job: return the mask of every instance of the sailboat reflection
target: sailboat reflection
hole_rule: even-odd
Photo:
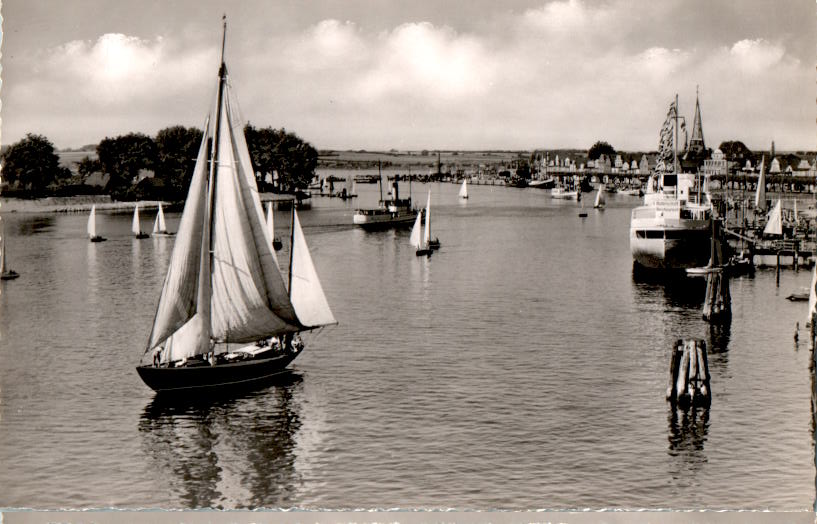
[[[186,399],[178,400],[157,396],[146,406],[139,422],[139,430],[145,455],[152,464],[148,471],[156,471],[156,499],[145,506],[163,508],[269,508],[294,506],[298,475],[294,465],[296,436],[301,426],[301,374],[290,372],[281,376],[274,386],[264,389],[246,392],[241,396],[211,401]]]

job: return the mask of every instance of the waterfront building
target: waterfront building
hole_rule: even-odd
[[[716,149],[711,158],[704,160],[703,174],[708,176],[713,175],[726,175],[730,163],[726,159],[724,154],[720,149]]]

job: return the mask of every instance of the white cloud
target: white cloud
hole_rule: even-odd
[[[777,44],[773,44],[763,39],[744,39],[735,43],[731,48],[729,52],[731,60],[740,68],[744,71],[750,73],[760,73],[781,62],[785,55],[785,48],[781,45]]]

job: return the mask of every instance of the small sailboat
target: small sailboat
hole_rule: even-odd
[[[107,240],[107,239],[97,234],[96,227],[96,220],[95,205],[92,205],[92,207],[88,221],[87,226],[87,231],[91,242],[101,242]]]
[[[136,239],[141,239],[148,238],[150,235],[146,233],[141,230],[141,225],[139,215],[139,208],[138,204],[134,207],[134,212],[132,224],[132,231],[134,234]]]
[[[813,271],[811,284],[809,289],[808,308],[806,326],[810,327],[812,322],[817,314],[817,264],[815,264]]]
[[[467,179],[464,179],[458,195],[460,199],[468,199],[467,183]]]
[[[356,186],[353,175],[347,175],[344,188],[343,187],[338,195],[341,199],[347,199],[357,197],[356,190]]]
[[[604,184],[601,184],[598,189],[596,197],[594,203],[594,208],[603,209],[606,205],[606,200],[604,196],[605,186]]]
[[[267,202],[267,206],[266,223],[268,231],[272,240],[272,245],[275,251],[281,251],[283,244],[279,237],[274,236],[274,222],[273,209],[272,202]]]
[[[412,243],[416,248],[416,256],[427,256],[440,247],[440,243],[438,239],[431,240],[430,191],[429,190],[422,236],[420,239],[420,220],[419,213],[412,231],[411,239]]]
[[[782,211],[781,207],[782,205],[780,200],[778,200],[773,208],[768,215],[768,219],[763,232],[763,235],[778,236],[783,234],[782,226]]]
[[[15,271],[8,268],[7,265],[7,259],[4,224],[2,218],[0,218],[0,280],[10,280],[18,278],[19,274]]]
[[[161,202],[160,202],[158,206],[158,210],[157,215],[154,222],[153,230],[152,232],[154,236],[171,236],[175,234],[167,231],[165,219]]]
[[[304,349],[298,333],[336,323],[320,284],[296,211],[292,211],[288,278],[278,268],[267,228],[240,116],[227,79],[223,41],[214,116],[207,119],[189,190],[146,349],[136,372],[148,386],[161,394],[202,394],[239,386],[259,386],[281,373]]]

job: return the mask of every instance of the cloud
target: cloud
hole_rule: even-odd
[[[785,55],[785,48],[779,44],[773,44],[763,39],[744,39],[735,43],[729,51],[731,60],[741,69],[746,72],[755,74],[760,73],[780,63],[783,59]]]
[[[353,20],[316,17],[307,25],[284,32],[239,33],[228,44],[229,66],[244,115],[258,125],[285,126],[321,147],[359,148],[434,147],[491,148],[585,147],[597,140],[606,140],[618,148],[652,149],[669,100],[679,93],[683,112],[690,119],[696,85],[700,85],[706,137],[710,140],[743,139],[749,144],[766,144],[771,132],[799,144],[812,138],[812,123],[802,110],[813,103],[811,68],[795,59],[782,40],[761,37],[749,31],[709,42],[667,25],[670,20],[704,16],[688,11],[680,1],[643,5],[635,13],[629,1],[558,0],[517,12],[505,11],[482,24],[456,26],[419,19],[372,26],[366,16]],[[42,132],[61,145],[80,145],[123,131],[152,132],[171,124],[199,125],[212,97],[218,50],[180,32],[152,38],[116,33],[103,34],[95,40],[76,40],[9,63],[4,63],[3,129],[16,139],[28,131]],[[65,122],[82,122],[66,129]]]

